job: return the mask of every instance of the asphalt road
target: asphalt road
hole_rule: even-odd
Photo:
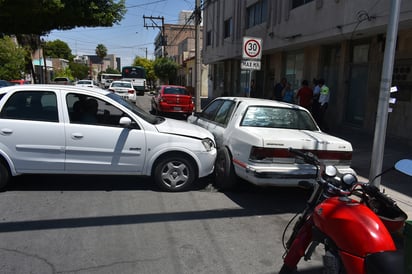
[[[7,191],[0,193],[0,207],[2,211],[0,223],[0,273],[71,273],[75,274],[94,273],[166,273],[171,274],[196,273],[277,273],[282,263],[283,248],[281,242],[283,229],[291,217],[302,209],[309,194],[306,190],[291,188],[258,188],[245,184],[235,191],[224,193],[215,191],[211,185],[211,178],[199,181],[195,189],[181,193],[162,193],[155,187],[151,178],[130,176],[85,176],[29,175],[15,178]],[[300,273],[320,273],[320,249],[311,262],[302,262]],[[146,94],[138,103],[149,109],[150,96]]]

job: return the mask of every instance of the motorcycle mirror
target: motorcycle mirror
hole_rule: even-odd
[[[350,187],[354,185],[356,182],[357,184],[357,179],[355,175],[350,173],[349,173],[342,175],[342,180],[346,186]]]
[[[326,165],[325,172],[324,170],[326,176],[330,177],[331,178],[335,177],[337,175],[337,171],[336,167],[332,166],[333,165],[328,165],[327,167]]]
[[[407,175],[412,176],[412,160],[408,159],[401,159],[403,160],[399,160],[395,165],[395,169]]]

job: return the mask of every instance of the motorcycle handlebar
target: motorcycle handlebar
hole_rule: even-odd
[[[304,152],[300,150],[289,147],[288,151],[302,158],[305,162],[313,165],[318,166],[320,165],[320,162],[318,158],[313,153],[309,152]]]

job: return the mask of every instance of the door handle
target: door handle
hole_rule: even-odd
[[[8,128],[5,128],[1,129],[1,134],[4,135],[11,135],[13,132],[13,130]]]
[[[79,133],[72,133],[72,139],[82,139],[84,137],[83,134]]]

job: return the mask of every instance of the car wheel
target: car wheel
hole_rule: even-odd
[[[8,168],[4,163],[3,161],[0,161],[0,191],[2,190],[6,187],[9,182],[10,178],[10,172]]]
[[[215,187],[221,190],[226,190],[231,189],[235,187],[237,183],[237,177],[234,171],[234,168],[229,150],[225,147],[218,150],[215,167]]]
[[[154,179],[156,183],[162,190],[172,192],[182,191],[188,189],[193,183],[195,179],[196,174],[195,169],[193,162],[187,159],[187,157],[176,155],[170,155],[158,161],[155,167],[154,172]]]

